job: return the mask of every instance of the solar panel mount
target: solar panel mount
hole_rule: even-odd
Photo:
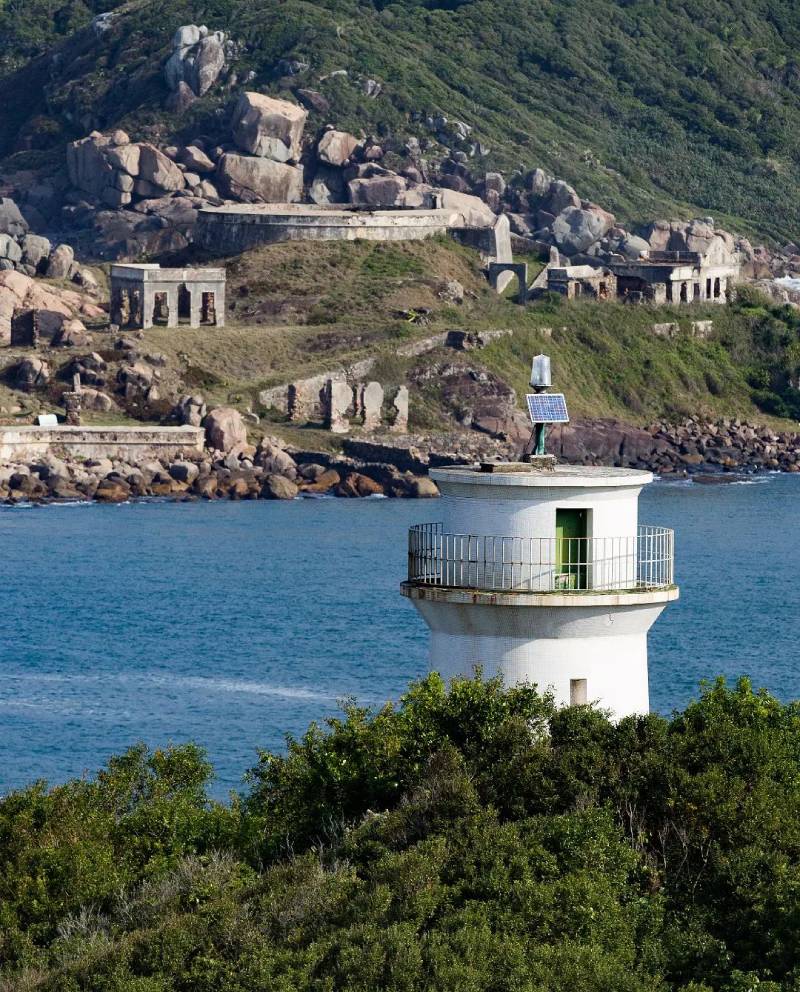
[[[532,423],[536,424],[559,423],[568,423],[569,419],[564,393],[539,393],[526,395],[529,413]]]

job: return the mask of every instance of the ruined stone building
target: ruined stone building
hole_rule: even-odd
[[[156,264],[126,264],[111,266],[111,322],[118,325],[149,328],[162,321],[168,327],[177,327],[183,317],[193,329],[205,324],[221,327],[225,325],[225,298],[226,274],[223,268],[204,269],[186,268],[162,268]]]
[[[680,251],[650,251],[646,257],[635,261],[629,260],[612,261],[610,266],[617,278],[617,290],[620,298],[632,302],[651,302],[657,304],[703,302],[725,303],[728,298],[728,291],[739,278],[740,265],[722,244],[713,244],[707,253]]]
[[[557,292],[569,299],[575,299],[583,296],[600,300],[614,299],[617,295],[617,278],[609,268],[596,268],[590,265],[578,265],[576,266],[552,266],[547,269],[547,290]]]

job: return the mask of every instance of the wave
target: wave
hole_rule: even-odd
[[[284,685],[238,678],[223,678],[150,673],[111,673],[104,671],[89,673],[27,672],[21,673],[7,673],[1,681],[12,680],[17,683],[23,682],[29,687],[39,684],[101,684],[105,686],[112,682],[129,688],[144,689],[158,687],[183,688],[211,692],[225,692],[322,702],[334,702],[348,693],[314,690],[296,686]],[[0,694],[0,706],[23,705],[23,697],[15,697],[5,701]],[[31,698],[24,705],[41,705]],[[53,702],[48,696],[46,702]]]

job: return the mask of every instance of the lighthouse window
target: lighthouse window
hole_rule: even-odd
[[[587,679],[570,679],[570,706],[586,705],[588,700],[587,689]]]

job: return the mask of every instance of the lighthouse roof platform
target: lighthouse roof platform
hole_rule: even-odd
[[[557,465],[551,469],[542,468],[525,463],[489,463],[485,465],[468,465],[431,469],[430,477],[437,482],[500,487],[582,488],[604,488],[642,486],[653,481],[653,473],[646,471],[624,468],[564,465]]]

